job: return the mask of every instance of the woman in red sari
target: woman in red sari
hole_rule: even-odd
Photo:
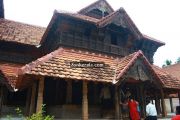
[[[137,109],[138,105],[138,102],[132,99],[130,99],[128,103],[130,115],[131,120],[140,120],[140,116]]]

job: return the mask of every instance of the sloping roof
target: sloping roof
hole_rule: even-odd
[[[99,0],[95,2],[80,10],[78,13],[83,14],[85,14],[91,10],[102,5],[103,5],[105,6],[102,6],[107,8],[109,13],[110,13],[114,12],[113,8],[110,6],[106,0]]]
[[[99,54],[91,52],[74,49],[66,48],[59,48],[59,49],[35,61],[22,67],[21,70],[20,74],[38,75],[43,76],[49,76],[62,78],[69,79],[80,80],[84,80],[102,82],[106,82],[114,84],[118,83],[121,79],[128,71],[139,58],[143,58],[143,64],[147,65],[148,69],[156,79],[161,84],[169,84],[165,82],[164,83],[164,79],[160,79],[158,75],[154,70],[151,65],[145,57],[141,51],[136,52],[125,57],[121,58],[114,57],[112,56],[108,56],[103,54]],[[75,61],[102,62],[106,65],[105,66],[104,68],[72,68],[70,67],[70,63]],[[167,85],[161,85],[163,86],[169,88],[169,86]],[[171,81],[174,79],[170,79]],[[176,85],[175,88],[177,88]],[[173,87],[175,86],[170,86]]]
[[[90,17],[82,14],[76,13],[71,13],[66,11],[56,10],[54,12],[60,15],[61,15],[74,18],[85,21],[94,23],[94,24],[98,22],[100,20],[92,17]]]
[[[148,70],[149,70],[152,75],[153,78],[156,79],[158,84],[162,85],[163,83],[159,78],[159,77],[154,70],[151,65],[148,61],[146,57],[144,55],[140,49],[139,51],[124,57],[119,60],[118,63],[116,70],[116,77],[115,81],[112,82],[116,83],[120,82],[118,80],[123,78],[123,77],[130,69],[135,63],[138,59],[143,59],[143,63],[142,64],[146,65]]]
[[[141,34],[140,32],[134,23],[128,15],[124,9],[125,8],[120,8],[120,9],[114,12],[103,18],[97,23],[99,27],[102,27],[107,25],[108,24],[112,23],[114,19],[115,18],[120,16],[122,22],[124,22],[121,24],[125,24],[127,28],[128,26],[129,28],[132,32],[136,33],[137,36],[139,36],[139,38],[143,36]]]
[[[0,22],[0,41],[4,41],[13,42],[24,44],[33,45],[39,45],[40,42],[45,30],[45,28],[31,25],[26,24],[22,23],[9,20],[5,19],[2,19],[1,17]]]
[[[111,83],[113,79],[115,74],[114,70],[116,65],[116,60],[114,57],[100,54],[98,54],[91,52],[78,50],[74,49],[60,48],[59,49],[41,58],[36,61],[32,62],[32,63],[27,65],[22,68],[23,73],[37,75],[48,76],[64,78],[68,79],[81,80],[95,81],[102,82],[109,82]],[[71,62],[82,62],[80,61],[93,62],[103,62],[105,65],[105,67],[101,68],[71,68],[70,65]]]
[[[13,89],[14,89],[18,80],[18,70],[24,65],[12,63],[8,63],[0,62],[0,66],[1,80],[4,80],[0,82],[2,82],[2,83],[7,85],[8,88]]]
[[[180,80],[172,76],[165,72],[160,68],[151,65],[145,57],[141,51],[139,51],[122,58],[117,57],[104,54],[100,54],[88,51],[69,48],[62,48],[62,47],[38,59],[37,60],[23,66],[19,64],[7,63],[0,63],[0,76],[4,75],[3,76],[3,77],[11,88],[16,89],[22,89],[19,87],[28,86],[25,84],[29,83],[30,79],[24,79],[26,75],[49,76],[53,77],[69,79],[78,80],[82,80],[102,82],[112,83],[113,84],[120,83],[123,77],[130,69],[135,63],[138,59],[142,59],[143,63],[142,64],[146,65],[148,69],[155,79],[165,88],[167,88],[180,89]],[[72,62],[103,62],[105,66],[101,68],[74,68],[70,66],[71,61]],[[23,79],[19,79],[22,77]]]
[[[73,13],[62,11],[60,11],[56,10],[55,9],[53,17],[55,18],[54,16],[59,17],[57,16],[71,17],[72,19],[76,19],[80,20],[85,21],[88,23],[91,23],[95,25],[100,28],[112,23],[113,23],[114,18],[118,17],[119,15],[121,18],[121,19],[126,26],[127,27],[131,30],[138,39],[147,39],[154,42],[158,43],[160,46],[165,44],[166,43],[162,42],[161,41],[154,38],[152,38],[146,35],[143,35],[136,26],[124,9],[125,8],[120,8],[119,10],[115,11],[104,17],[100,19],[98,19],[91,17],[78,13]],[[50,23],[48,27],[48,29],[50,29],[52,24],[53,23]],[[55,20],[54,18],[51,22],[54,22]],[[46,31],[48,31],[47,29]]]
[[[176,78],[178,77],[173,76],[167,72],[163,69],[157,66],[153,66],[155,65],[152,66],[156,73],[159,77],[163,83],[163,86],[166,88],[173,88],[180,89],[180,79]]]
[[[180,63],[176,63],[178,64],[169,65],[165,67],[162,68],[163,70],[178,78],[179,80],[180,78]]]
[[[157,39],[151,37],[144,34],[143,33],[143,38],[146,39],[159,43],[162,45],[165,45],[165,43]]]

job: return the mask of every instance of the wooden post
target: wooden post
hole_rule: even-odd
[[[97,104],[98,102],[98,88],[96,87],[98,87],[97,83],[94,83],[94,103]]]
[[[29,87],[27,91],[26,100],[25,114],[26,115],[28,116],[29,114],[30,104],[31,100],[30,102],[31,98],[31,87]]]
[[[174,113],[173,105],[172,98],[171,96],[169,99],[170,101],[171,113]]]
[[[162,113],[162,117],[166,117],[167,115],[166,107],[164,97],[164,93],[163,89],[159,90],[161,91],[161,101]]]
[[[59,100],[58,102],[59,92],[59,80],[56,80],[56,84],[55,95],[55,99],[54,99],[56,104],[58,104]]]
[[[145,108],[145,99],[144,88],[143,84],[140,84],[140,90],[141,102],[140,107],[141,105],[141,113],[143,118],[145,118],[146,113]]]
[[[118,90],[119,92],[118,87],[119,86],[115,86],[115,119],[119,120],[120,119],[120,115],[119,112],[120,114],[120,109],[119,104],[120,106],[119,101],[119,95]]]
[[[39,81],[38,89],[38,93],[37,100],[36,112],[38,112],[42,110],[43,99],[44,89],[44,77],[41,77]]]
[[[29,115],[32,115],[35,111],[35,105],[36,91],[37,85],[37,81],[34,81],[34,82],[31,89],[31,98],[30,102]]]
[[[83,81],[83,87],[82,91],[83,95],[82,104],[82,119],[84,120],[88,120],[88,89],[87,82],[85,81]]]
[[[3,102],[3,86],[0,86],[0,116],[1,114]]]
[[[156,92],[155,97],[155,104],[158,116],[161,112],[160,107],[160,101],[158,97],[158,94]]]
[[[66,103],[72,103],[72,82],[73,81],[69,80],[67,82],[67,92],[66,99]]]
[[[180,90],[178,93],[179,103],[179,107],[180,105]]]

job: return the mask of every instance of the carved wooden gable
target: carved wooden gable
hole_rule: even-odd
[[[114,12],[114,11],[110,5],[104,0],[100,0],[96,2],[80,10],[78,13],[83,14],[88,16],[93,17],[100,19],[105,16],[109,15],[110,13]]]
[[[136,80],[146,81],[147,80],[153,80],[152,75],[145,64],[143,63],[143,59],[138,59],[130,69],[127,73],[125,77],[128,78],[132,78]]]

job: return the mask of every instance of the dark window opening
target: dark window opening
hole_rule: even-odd
[[[26,101],[27,94],[27,90],[22,90],[24,91],[12,92],[8,91],[7,95],[7,99],[6,104],[9,105],[23,105],[21,106],[25,105]]]
[[[116,45],[117,45],[117,35],[113,33],[111,35],[111,44]]]
[[[91,33],[91,29],[90,28],[86,28],[84,32],[84,34],[86,37],[90,37]]]

